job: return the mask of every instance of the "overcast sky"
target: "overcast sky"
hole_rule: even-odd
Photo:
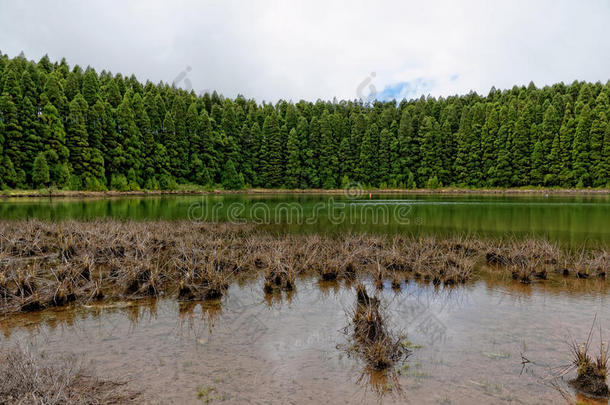
[[[231,97],[241,94],[260,100],[275,101],[279,98],[297,100],[368,98],[372,93],[378,98],[461,94],[473,90],[487,95],[491,86],[506,88],[534,81],[537,86],[563,81],[581,80],[606,82],[610,77],[610,0],[574,1],[365,1],[196,1],[26,1],[0,0],[0,51],[13,57],[23,51],[27,58],[37,60],[46,53],[54,60],[65,57],[70,65],[93,66],[98,72],[104,69],[129,75],[133,73],[141,80],[173,82],[182,72],[187,73],[178,85],[199,91],[211,89]]]

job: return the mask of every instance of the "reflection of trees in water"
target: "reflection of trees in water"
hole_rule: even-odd
[[[325,215],[319,215],[314,224],[305,224],[307,229],[333,233],[351,230],[396,233],[412,232],[418,234],[451,235],[457,232],[469,232],[484,235],[505,237],[510,234],[525,236],[537,235],[575,245],[584,242],[608,242],[608,198],[562,197],[551,201],[537,197],[451,196],[433,196],[417,197],[410,195],[404,204],[413,208],[412,219],[421,218],[421,224],[402,225],[391,218],[389,224],[374,224],[369,215],[362,225],[359,216],[353,219],[349,218],[338,226]],[[218,196],[179,197],[175,196],[155,197],[136,197],[105,199],[94,198],[76,199],[65,198],[50,200],[46,199],[10,200],[0,205],[0,217],[6,219],[36,218],[46,220],[72,218],[87,219],[108,217],[134,219],[185,219],[188,214],[188,207],[193,203],[200,203],[211,207],[217,204],[218,220],[225,220],[229,215],[226,209],[234,203],[244,204],[246,214],[254,203],[264,204],[269,212],[285,217],[277,207],[282,204],[298,204],[299,209],[308,218],[314,214],[316,205],[327,200],[327,196],[288,195],[283,197],[267,195],[252,195],[240,196],[226,195]],[[270,229],[300,232],[304,224],[287,224],[284,218],[270,218]],[[387,197],[390,201],[385,205],[389,210],[405,196]],[[347,205],[343,213],[348,214],[351,206]]]

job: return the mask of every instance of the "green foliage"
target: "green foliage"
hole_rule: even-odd
[[[474,93],[446,98],[428,98],[366,104],[351,101],[258,103],[240,96],[232,100],[215,93],[200,96],[165,84],[139,83],[135,78],[68,65],[64,60],[54,64],[45,56],[37,63],[19,57],[12,59],[0,57],[0,187],[51,187],[94,190],[176,189],[180,186],[212,188],[216,183],[233,190],[247,186],[270,188],[337,188],[355,181],[371,187],[521,187],[525,186],[606,187],[610,182],[610,84],[576,82],[537,89],[533,84],[504,91],[492,90],[487,97]]]
[[[432,177],[430,177],[428,181],[426,183],[426,188],[429,189],[435,189],[439,187],[440,185],[439,181],[436,175]]]
[[[298,188],[301,183],[301,176],[302,170],[300,154],[300,145],[295,127],[290,130],[287,146],[287,154],[286,177],[285,186],[292,189]]]
[[[35,159],[33,165],[32,180],[35,187],[47,187],[50,182],[50,173],[48,164],[44,153],[39,153]]]
[[[63,188],[68,184],[70,177],[70,172],[68,167],[66,163],[57,163],[53,166],[51,180],[54,185],[59,188]]]
[[[229,159],[225,165],[223,170],[222,177],[222,184],[223,188],[230,190],[239,190],[245,187],[243,176],[242,174],[238,174],[235,167],[233,161]]]
[[[277,114],[274,110],[265,118],[262,131],[263,141],[260,156],[260,173],[264,186],[273,188],[282,186],[283,180],[283,167],[281,145],[281,137]]]
[[[97,178],[93,177],[86,177],[84,181],[83,182],[83,187],[85,190],[92,191],[106,191],[107,189],[103,183]]]
[[[12,188],[16,187],[18,184],[18,177],[11,160],[9,156],[4,156],[1,162],[0,169],[0,185],[3,188],[7,187]]]
[[[77,176],[87,173],[89,170],[91,155],[89,148],[85,119],[85,115],[81,106],[80,100],[85,101],[79,93],[70,103],[69,108],[69,114],[66,135],[66,145],[69,150],[69,161],[72,167],[73,173]]]
[[[129,185],[126,176],[122,174],[114,174],[111,178],[110,187],[111,189],[121,191],[129,191]]]
[[[81,176],[75,174],[71,174],[68,180],[67,189],[72,190],[82,190],[83,188],[83,182]]]
[[[170,175],[166,174],[164,174],[159,177],[159,188],[163,190],[174,190],[177,188],[177,184],[175,179]]]

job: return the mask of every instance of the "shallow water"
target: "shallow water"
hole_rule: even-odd
[[[114,218],[142,220],[153,219],[185,219],[241,222],[245,220],[269,225],[272,229],[290,232],[337,232],[356,231],[444,235],[458,233],[472,233],[491,236],[536,235],[569,244],[588,242],[610,244],[610,195],[547,196],[539,195],[515,196],[489,195],[429,195],[395,194],[361,195],[357,192],[349,195],[307,194],[238,194],[195,196],[136,197],[103,199],[0,199],[0,219],[40,218],[44,220]]]
[[[560,392],[546,381],[550,371],[570,362],[568,342],[570,336],[585,340],[595,314],[604,327],[610,324],[607,281],[558,278],[526,285],[490,273],[475,282],[449,289],[410,281],[398,293],[387,286],[381,293],[394,329],[407,332],[408,338],[417,348],[399,372],[398,379],[403,395],[378,397],[366,374],[364,364],[357,359],[348,357],[340,346],[346,342],[343,330],[349,320],[346,312],[354,303],[354,288],[343,283],[321,283],[313,279],[299,279],[293,295],[265,299],[260,280],[233,284],[222,302],[182,306],[174,299],[100,306],[82,307],[9,317],[0,321],[0,343],[5,347],[19,341],[29,341],[37,350],[78,355],[93,362],[100,375],[129,378],[131,386],[144,392],[144,401],[152,403],[199,403],[207,398],[213,402],[269,404],[314,403],[353,404],[358,403],[470,404],[475,403],[555,403],[564,401]],[[564,381],[559,385],[573,401],[577,396]],[[522,354],[537,365],[530,364],[522,374]],[[387,383],[373,378],[383,388]]]

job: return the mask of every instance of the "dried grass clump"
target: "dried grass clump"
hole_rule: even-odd
[[[352,323],[351,327],[346,328],[345,332],[349,335],[351,342],[350,351],[356,353],[366,361],[369,367],[378,370],[385,370],[399,362],[407,359],[411,352],[401,338],[394,336],[388,328],[385,315],[380,306],[380,301],[376,296],[370,297],[364,285],[360,283],[356,287],[356,304],[350,315]],[[351,330],[351,334],[347,331]]]
[[[595,255],[591,257],[589,265],[593,272],[595,276],[601,278],[605,278],[610,270],[610,253],[604,249],[600,251]]]
[[[605,278],[610,266],[610,256],[605,249],[583,249],[576,251],[561,249],[557,244],[544,240],[515,240],[495,242],[487,242],[485,258],[487,264],[493,268],[508,270],[514,279],[528,284],[535,279],[547,279],[550,273],[561,274],[565,276],[575,275],[578,279],[586,279],[592,277]]]
[[[608,343],[604,342],[601,337],[601,325],[600,328],[600,347],[598,356],[594,358],[589,354],[593,325],[587,339],[584,343],[579,344],[575,341],[571,342],[572,364],[577,370],[577,377],[569,382],[577,389],[586,394],[601,397],[606,397],[610,396],[610,392],[606,382],[608,369]]]
[[[572,266],[578,278],[585,279],[592,277],[605,278],[610,268],[610,256],[606,250],[596,251],[598,252],[591,252],[583,250],[576,252],[572,255]]]
[[[207,255],[199,265],[194,265],[187,267],[187,270],[182,272],[178,290],[178,299],[182,301],[195,301],[220,299],[229,287],[229,283],[232,273],[227,271],[217,252],[213,254]]]
[[[294,290],[295,286],[295,277],[291,258],[292,257],[286,254],[285,247],[277,246],[270,251],[268,261],[268,265],[265,273],[265,277],[264,289],[265,293],[270,294],[281,290],[288,291]]]
[[[7,299],[9,292],[7,279],[3,269],[0,269],[0,300],[4,300]]]
[[[443,276],[443,280],[444,284],[449,285],[460,283],[464,283],[471,278],[476,261],[473,257],[469,255],[467,251],[461,250],[449,254],[445,261],[445,266]]]
[[[295,279],[302,274],[317,274],[321,281],[354,280],[359,276],[372,276],[377,287],[383,289],[387,284],[400,291],[403,282],[412,278],[447,285],[466,282],[472,277],[476,264],[485,260],[490,266],[505,271],[524,283],[546,278],[551,271],[573,274],[580,278],[605,277],[610,266],[610,258],[605,250],[567,252],[548,242],[541,240],[486,241],[470,237],[421,237],[356,234],[324,235],[277,235],[251,225],[196,223],[181,221],[126,222],[109,219],[104,221],[82,222],[0,221],[0,314],[22,311],[33,311],[45,308],[102,299],[135,299],[164,296],[177,296],[181,300],[200,300],[221,298],[232,280],[242,281],[254,277],[263,277],[265,292],[295,289]]]
[[[137,403],[138,393],[128,389],[125,382],[99,379],[95,376],[74,358],[42,357],[20,347],[0,353],[0,404],[39,404],[49,405],[60,404],[64,405],[79,404],[124,404]]]

